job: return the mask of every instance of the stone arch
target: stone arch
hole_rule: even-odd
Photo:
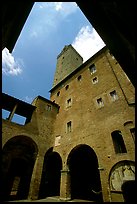
[[[135,126],[133,122],[134,121],[129,120],[125,122],[124,125],[124,126],[126,129],[131,135],[134,142],[135,144]]]
[[[85,144],[80,144],[78,145],[72,149],[68,156],[67,163],[68,167],[70,171],[70,183],[71,195],[71,199],[79,199],[97,201],[102,201],[102,194],[101,185],[100,176],[98,168],[98,160],[96,154],[93,149],[89,146]]]
[[[52,147],[50,148],[49,148],[44,157],[44,160],[42,174],[40,186],[39,195],[39,199],[45,198],[51,196],[59,196],[60,194],[60,183],[61,175],[62,165],[62,161],[61,157],[58,152],[54,152],[53,149],[53,147]]]
[[[33,169],[36,158],[38,152],[38,148],[37,145],[32,138],[23,135],[19,135],[12,138],[7,141],[3,147],[2,152],[2,191],[3,200],[16,200],[27,199],[28,196],[30,183]]]
[[[128,126],[133,125],[133,121],[129,120],[125,122],[124,125],[124,126]]]
[[[135,163],[134,161],[126,160],[122,160],[115,164],[111,169],[109,175],[109,187],[111,192],[120,192],[122,193],[125,200],[126,200],[127,196],[128,198],[132,198],[134,190],[135,174]],[[129,191],[129,189],[132,189],[132,191]],[[132,197],[131,195],[132,193]]]

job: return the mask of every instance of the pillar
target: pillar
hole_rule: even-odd
[[[110,194],[109,190],[108,177],[108,176],[106,171],[107,170],[102,167],[97,168],[99,169],[101,183],[102,193],[103,198],[103,202],[111,202]]]
[[[11,121],[15,112],[17,108],[17,104],[16,104],[13,109],[10,113],[8,118],[6,118],[10,121]]]
[[[41,179],[43,167],[44,157],[44,155],[37,155],[37,156],[34,166],[32,175],[30,184],[30,188],[28,198],[30,200],[37,200],[38,198],[40,186]]]
[[[70,170],[68,169],[63,169],[65,170],[61,170],[61,180],[60,195],[60,200],[65,200],[63,201],[71,200],[71,192],[70,177]]]

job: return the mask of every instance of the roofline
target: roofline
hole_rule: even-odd
[[[25,104],[32,107],[37,108],[35,106],[29,103],[14,97],[5,93],[2,93],[2,95],[6,97],[8,99],[9,97],[9,100],[13,100],[19,102],[21,104]]]
[[[60,85],[66,81],[71,77],[78,72],[88,64],[90,60],[91,61],[92,60],[105,51],[108,50],[107,46],[105,46],[95,54],[85,62],[82,64],[76,69],[65,78],[61,81],[55,86],[51,89],[49,91],[50,93],[60,86]]]
[[[49,103],[58,107],[61,107],[59,105],[52,101],[43,97],[39,95],[33,100],[35,100],[37,98],[41,99]]]
[[[67,49],[67,51],[70,46],[79,56],[82,60],[83,62],[83,58],[77,51],[70,43],[69,45],[65,45],[61,52],[57,57],[57,59],[65,52],[63,51],[65,47],[69,47]]]
[[[2,93],[2,109],[6,110],[10,112],[12,112],[15,106],[16,106],[15,112],[14,113],[24,117],[29,118],[31,117],[33,112],[36,108],[37,107],[24,101],[18,99],[5,93]]]

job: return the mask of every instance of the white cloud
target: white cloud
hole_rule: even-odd
[[[77,10],[78,10],[78,7],[76,3],[74,2],[37,2],[36,4],[35,2],[34,8],[33,8],[37,14],[38,15],[33,15],[33,13],[31,13],[32,17],[31,24],[28,31],[29,35],[27,35],[33,39],[39,37],[39,40],[44,39],[42,38],[44,34],[44,38],[48,37],[52,31],[53,33],[65,18],[66,18]]]
[[[33,99],[32,97],[27,96],[26,95],[25,100],[27,103],[31,103]]]
[[[94,55],[97,52],[102,48],[106,45],[105,44],[98,34],[94,28],[87,26],[83,26],[85,27],[82,27],[74,40],[72,44],[72,45],[83,58],[83,60],[84,62]]]
[[[55,2],[55,10],[58,11],[62,9],[63,9],[62,4],[64,2]]]
[[[22,70],[20,65],[18,61],[15,60],[11,53],[8,52],[10,51],[6,48],[5,47],[2,51],[2,73],[6,75],[14,75],[12,76],[16,75],[17,77],[17,75],[22,73]]]
[[[30,34],[31,37],[37,38],[38,36],[37,32],[36,31],[32,31]]]
[[[60,14],[64,17],[65,17],[75,12],[78,8],[76,3],[74,2],[54,2],[55,10],[59,12],[60,12]]]
[[[76,3],[74,2],[42,2],[41,4],[40,2],[39,8],[42,9],[48,8],[48,12],[50,8],[51,9],[54,10],[59,13],[65,17],[74,12],[75,12],[78,7]]]

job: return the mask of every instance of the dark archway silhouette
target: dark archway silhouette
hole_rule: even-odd
[[[16,136],[7,141],[3,148],[2,155],[2,200],[8,201],[9,200],[18,200],[27,199],[28,196],[30,183],[33,169],[36,158],[38,151],[36,143],[30,138],[29,137],[20,135],[21,136]]]
[[[135,185],[135,162],[130,160],[122,160],[118,162],[111,168],[109,175],[109,187],[111,191],[120,192],[120,190],[122,194],[125,202],[131,202],[136,200]],[[121,175],[122,176],[117,176],[117,175]]]
[[[71,198],[74,199],[79,199],[97,201],[102,201],[102,194],[101,187],[100,176],[98,168],[98,162],[97,157],[95,153],[91,147],[87,145],[83,144],[76,146],[70,153],[68,157],[67,163],[70,171],[71,192]]]
[[[136,192],[135,191],[136,187],[135,184],[135,180],[133,180],[129,181],[131,180],[127,181],[123,183],[121,188],[123,193],[123,195],[125,202],[133,203],[132,202],[132,200],[134,204],[135,200],[137,200]]]
[[[39,194],[39,199],[40,199],[52,196],[59,196],[60,194],[60,184],[61,174],[62,164],[62,160],[59,154],[58,153],[53,151],[53,148],[50,148],[45,155],[44,160],[42,175]]]

